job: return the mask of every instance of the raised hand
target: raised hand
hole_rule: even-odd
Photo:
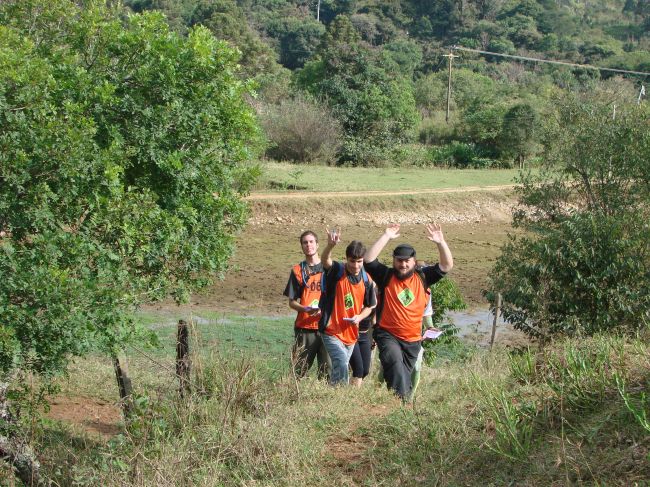
[[[337,245],[340,242],[341,238],[341,232],[340,228],[336,228],[331,230],[328,228],[326,228],[328,239],[328,245],[333,246]]]
[[[427,238],[437,244],[444,242],[444,235],[439,224],[435,223],[430,223],[432,224],[427,224],[426,228],[427,232]]]
[[[388,237],[390,241],[391,240],[397,238],[400,236],[399,229],[400,231],[400,225],[401,224],[397,223],[396,224],[392,224],[387,227],[384,233],[384,235]]]

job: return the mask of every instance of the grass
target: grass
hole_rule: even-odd
[[[285,163],[263,162],[262,167],[262,175],[255,188],[256,192],[273,190],[284,191],[291,189],[314,191],[385,191],[427,189],[460,188],[472,186],[512,185],[520,170],[514,169],[486,170],[468,170],[433,168],[385,168],[335,167],[316,165],[300,165]]]
[[[436,367],[425,367],[416,402],[406,407],[371,379],[360,389],[331,388],[312,377],[296,383],[286,366],[269,374],[271,361],[287,346],[287,328],[291,322],[223,316],[196,325],[202,353],[194,355],[194,396],[180,401],[174,376],[152,361],[134,356],[131,364],[136,392],[136,416],[108,443],[63,423],[45,423],[34,435],[48,475],[59,485],[279,485],[526,485],[642,485],[650,475],[650,443],[644,423],[650,410],[646,394],[650,379],[649,347],[646,340],[610,337],[563,341],[541,350],[532,349],[513,354],[504,349],[460,355]],[[112,384],[110,364],[98,358],[88,358],[74,367],[65,394],[88,394],[103,383],[103,391],[118,395]],[[163,323],[155,329],[164,345],[153,359],[170,363],[173,356],[172,325]],[[219,347],[206,346],[217,339]]]
[[[203,354],[209,354],[216,350],[232,355],[238,355],[245,352],[261,356],[276,357],[286,353],[290,346],[293,335],[293,319],[288,316],[277,316],[273,317],[255,316],[228,315],[214,311],[202,310],[200,316],[188,316],[184,317],[191,327],[193,335]],[[161,348],[155,351],[156,355],[168,355],[168,351],[174,349],[176,343],[177,321],[170,321],[166,317],[148,313],[140,315],[140,319],[150,324],[160,343]]]

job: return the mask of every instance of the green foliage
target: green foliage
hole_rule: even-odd
[[[396,39],[384,45],[383,51],[397,66],[401,74],[406,77],[412,77],[414,72],[418,67],[422,61],[422,48],[416,43],[408,39]]]
[[[618,391],[625,404],[626,408],[630,411],[637,422],[646,432],[650,433],[650,398],[644,390],[637,394],[628,391],[624,378],[617,374],[615,378]]]
[[[239,50],[241,55],[239,60],[242,68],[239,72],[240,76],[247,78],[252,77],[256,78],[260,75],[271,75],[278,72],[277,55],[270,45],[264,42],[257,31],[249,25],[244,10],[233,0],[128,0],[124,3],[135,11],[140,13],[152,10],[159,10],[165,15],[171,28],[185,36],[194,27],[200,25],[207,27],[214,35],[218,39],[227,41],[234,48]]]
[[[453,141],[446,145],[432,148],[430,152],[433,165],[446,167],[482,169],[492,167],[497,165],[495,160],[491,159],[488,154],[474,144],[462,142]]]
[[[270,23],[268,29],[268,33],[279,40],[280,63],[288,69],[294,69],[303,67],[305,63],[316,53],[326,29],[323,25],[311,17],[302,18],[292,17],[287,18],[279,18]]]
[[[296,79],[297,85],[328,104],[336,117],[342,123],[345,134],[345,139],[340,160],[357,164],[376,165],[385,160],[387,151],[395,144],[409,141],[412,137],[418,116],[415,107],[411,82],[389,70],[384,68],[378,53],[360,43],[358,34],[347,17],[339,16],[331,25],[317,59],[306,64],[304,69],[299,72]]]
[[[233,245],[233,235],[245,222],[248,208],[242,199],[256,172],[243,162],[251,156],[251,143],[257,136],[253,115],[243,99],[249,88],[237,77],[237,54],[203,28],[192,29],[186,39],[170,31],[161,14],[134,15],[122,21],[118,11],[98,1],[82,8],[68,0],[5,2],[0,11],[0,227],[0,297],[3,374],[18,367],[46,374],[60,372],[70,358],[98,347],[109,351],[138,335],[129,312],[137,305],[172,295],[181,302],[190,291],[206,285],[226,267]]]
[[[650,227],[648,217],[650,140],[647,129],[647,107],[621,106],[613,120],[610,104],[563,97],[557,122],[548,124],[544,137],[545,149],[544,165],[537,175],[523,174],[519,208],[515,215],[515,224],[529,233],[511,239],[497,262],[491,285],[490,300],[500,291],[504,300],[503,311],[506,319],[530,335],[544,340],[558,334],[586,334],[617,329],[628,331],[638,330],[650,322]]]
[[[639,370],[629,366],[644,356],[645,348],[640,342],[630,343],[620,338],[599,336],[589,340],[567,340],[556,346],[535,352],[530,349],[510,355],[510,373],[514,381],[506,390],[489,388],[485,383],[477,380],[477,385],[488,400],[486,413],[494,425],[495,433],[488,447],[500,455],[513,460],[526,458],[537,443],[533,440],[546,430],[559,427],[562,441],[569,432],[590,442],[589,432],[582,429],[582,421],[590,415],[597,413],[607,404],[616,403],[616,415],[612,420],[619,422],[616,428],[619,432],[624,426],[640,433],[648,405],[643,403],[646,396],[627,393],[625,383],[641,386],[647,379]],[[632,417],[622,414],[626,409],[630,409]],[[639,427],[633,424],[635,419],[639,420]]]
[[[493,101],[503,87],[499,86],[492,78],[465,68],[460,68],[453,71],[452,80],[452,108],[456,110],[465,110],[470,113]],[[419,108],[431,111],[446,109],[447,85],[448,75],[446,71],[440,71],[419,78],[416,83],[416,98]]]
[[[430,287],[433,312],[431,317],[433,326],[443,330],[443,334],[435,340],[427,340],[423,342],[424,354],[424,362],[430,365],[439,357],[447,357],[452,356],[466,358],[467,354],[464,346],[457,336],[459,330],[452,322],[444,319],[448,311],[460,311],[466,309],[467,305],[457,284],[451,278],[445,278]]]
[[[433,120],[437,112],[446,109],[447,73],[443,46],[458,45],[507,54],[518,54],[639,71],[649,71],[650,35],[648,9],[639,1],[593,2],[508,1],[402,0],[382,3],[330,0],[320,2],[320,17],[317,21],[317,5],[281,0],[126,0],[127,5],[137,11],[157,9],[164,11],[174,29],[185,34],[195,24],[207,25],[217,38],[225,39],[241,51],[241,75],[258,81],[261,95],[273,103],[296,96],[296,88],[326,100],[345,129],[345,143],[340,162],[381,166],[392,164],[391,147],[413,141],[413,125],[418,119],[412,108],[410,80],[416,79],[414,95],[421,116]],[[553,89],[593,89],[612,73],[506,61],[502,58],[465,53],[455,59],[452,79],[451,124],[430,127],[419,138],[426,143],[440,144],[454,140],[476,144],[490,158],[507,165],[513,162],[520,164],[537,154],[536,127],[504,126],[505,120],[497,120],[509,110],[524,110],[520,105],[529,105],[535,115],[553,107]],[[295,73],[297,81],[290,89],[282,82],[287,79],[276,62]],[[399,102],[394,106],[386,101],[395,98]]]
[[[502,130],[499,142],[502,154],[517,161],[520,168],[522,168],[526,159],[535,153],[537,148],[536,139],[538,136],[540,121],[536,111],[529,103],[520,103],[511,107],[503,116]]]

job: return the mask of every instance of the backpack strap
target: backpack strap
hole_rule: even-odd
[[[364,283],[365,288],[367,289],[369,285],[369,278],[367,273],[366,272],[364,267],[362,267],[360,273],[361,271],[361,276]]]
[[[322,334],[329,324],[330,319],[334,304],[334,293],[337,283],[343,276],[345,272],[345,268],[344,265],[339,265],[340,269],[334,277],[326,276],[325,272],[322,273],[321,280],[321,294],[319,303],[319,307],[321,311],[321,317],[319,321],[319,330]],[[328,289],[328,283],[331,283],[331,289]]]
[[[309,280],[310,274],[309,268],[307,263],[304,259],[300,264],[301,273],[302,279],[302,286],[306,286]]]

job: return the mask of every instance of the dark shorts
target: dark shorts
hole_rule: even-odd
[[[369,374],[371,362],[371,348],[372,340],[370,331],[360,332],[357,343],[355,345],[350,361],[350,365],[352,369],[352,376],[355,378],[364,378]]]

